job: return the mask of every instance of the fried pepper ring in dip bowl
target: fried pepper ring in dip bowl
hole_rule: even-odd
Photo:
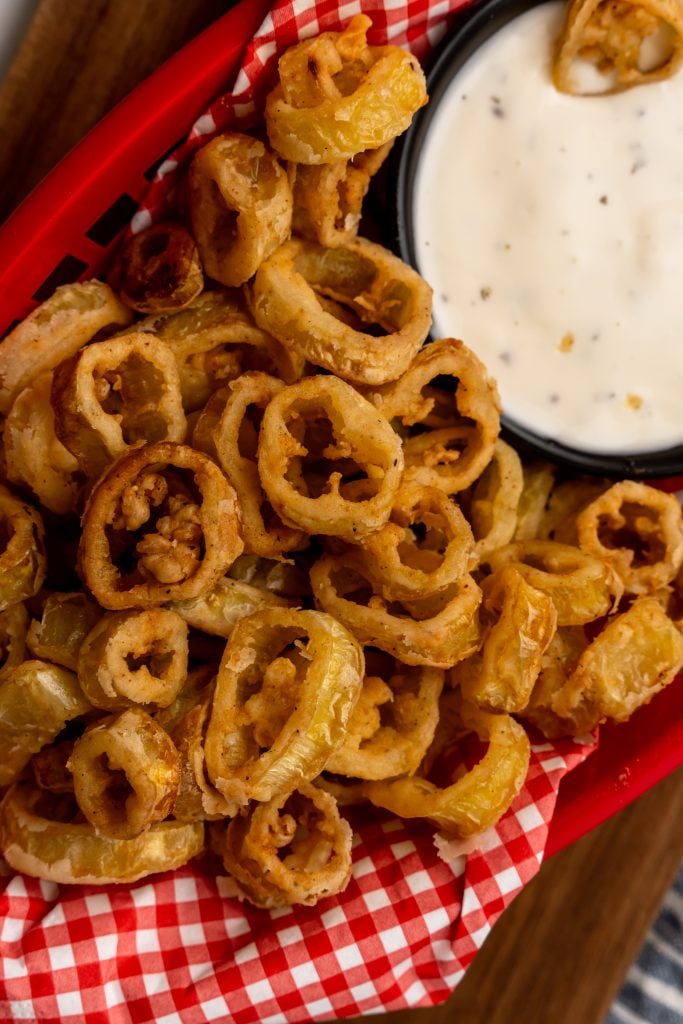
[[[562,32],[558,40],[553,69],[553,79],[558,91],[576,95],[601,95],[668,78],[678,70],[683,62],[683,9],[677,0],[574,0],[568,6]],[[599,90],[583,90],[573,75],[576,60],[592,62],[604,77],[604,88]],[[661,51],[654,59],[647,61],[646,46],[649,40],[658,40]]]

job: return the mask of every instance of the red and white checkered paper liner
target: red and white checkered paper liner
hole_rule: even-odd
[[[244,1024],[292,1024],[435,1004],[446,998],[458,983],[498,916],[540,867],[561,778],[587,757],[591,747],[568,741],[534,744],[529,774],[522,792],[498,826],[486,835],[485,850],[445,862],[436,851],[432,829],[422,822],[400,822],[378,812],[356,814],[352,880],[344,893],[317,905],[270,912],[258,910],[235,899],[233,882],[202,862],[131,886],[67,887],[19,876],[0,878],[0,1020],[98,1024],[199,1024],[204,1021]],[[176,175],[192,152],[214,134],[231,126],[248,124],[271,81],[276,56],[297,39],[340,26],[362,9],[358,2],[300,0],[276,5],[249,46],[232,92],[218,99],[193,127],[186,142],[163,163],[132,226],[137,231],[166,212],[172,200]],[[362,7],[373,18],[372,42],[407,45],[422,58],[446,31],[448,17],[463,0],[363,2]]]

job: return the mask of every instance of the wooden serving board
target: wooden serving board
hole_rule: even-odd
[[[504,914],[456,993],[442,1007],[396,1013],[374,1019],[396,1024],[601,1024],[683,857],[683,771],[678,771],[603,825],[545,864],[539,875]],[[168,57],[228,7],[223,0],[40,0],[29,31],[0,90],[0,220],[4,219],[73,144],[120,99]]]

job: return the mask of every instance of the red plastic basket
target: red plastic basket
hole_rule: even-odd
[[[227,880],[203,874],[201,865],[129,887],[60,887],[17,877],[0,896],[0,1021],[24,1019],[95,1024],[186,1024],[217,1019],[244,1024],[311,1021],[438,1002],[451,992],[501,911],[537,870],[541,858],[562,849],[683,763],[683,682],[679,679],[623,725],[602,729],[599,748],[580,764],[586,752],[567,740],[562,750],[541,744],[535,752],[526,799],[505,817],[504,838],[461,865],[448,866],[435,857],[430,830],[373,816],[354,854],[354,878],[342,901],[270,916],[236,902]],[[19,208],[0,231],[0,336],[62,283],[100,274],[161,163],[239,69],[243,52],[268,12],[271,0],[243,0],[133,92],[81,142]],[[384,19],[402,17],[393,0],[377,8]],[[311,5],[289,4],[294,16],[311,17]],[[428,0],[407,0],[408,12],[424,7]],[[319,0],[319,8],[331,9],[331,0]],[[563,778],[553,814],[558,778]]]
[[[270,8],[270,0],[243,0],[154,73],[102,120],[29,196],[0,230],[0,335],[50,294],[59,284],[100,274],[112,249],[146,191],[155,170],[179,141],[178,126],[188,128],[237,70],[244,49]],[[599,750],[563,781],[545,854],[556,852],[633,800],[683,763],[683,683],[680,679],[623,725],[603,728]]]

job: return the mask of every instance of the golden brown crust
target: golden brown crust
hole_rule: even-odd
[[[103,607],[113,610],[152,606],[201,596],[213,587],[242,550],[240,516],[234,491],[219,468],[206,456],[186,446],[166,441],[135,448],[121,456],[99,480],[91,495],[84,514],[79,560],[83,580]],[[116,562],[126,551],[134,562],[132,569]]]

